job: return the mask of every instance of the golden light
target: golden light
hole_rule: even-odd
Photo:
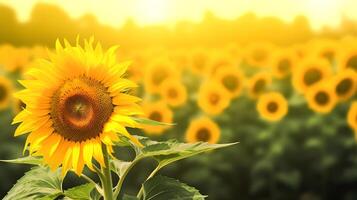
[[[340,22],[342,15],[342,7],[344,3],[344,1],[332,0],[311,0],[306,2],[306,11],[313,25],[318,26],[316,25],[326,24],[326,20],[328,19],[328,25],[331,26],[337,26]]]
[[[136,17],[140,19],[143,23],[148,24],[164,23],[168,20],[170,1],[164,0],[142,0],[137,2],[137,10],[138,12]]]

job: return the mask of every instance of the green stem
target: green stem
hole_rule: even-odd
[[[103,165],[102,168],[102,173],[104,174],[103,179],[104,177],[103,184],[104,196],[104,200],[114,200],[113,195],[113,189],[111,173],[109,159],[109,155],[106,146],[103,145],[103,152],[105,168]]]
[[[153,177],[153,176],[163,167],[159,164],[151,173],[147,178],[146,181]],[[137,195],[137,198],[140,199],[142,198],[143,192],[143,185],[142,185]]]
[[[84,174],[82,174],[81,177],[82,177],[88,181],[88,182],[93,184],[96,185],[96,182],[95,182],[90,178]]]
[[[117,198],[119,195],[123,185],[125,179],[130,170],[134,167],[136,163],[142,159],[141,157],[137,157],[137,158],[133,160],[131,164],[124,172],[120,178],[117,185],[116,184],[116,188],[114,192],[114,199],[118,199]]]

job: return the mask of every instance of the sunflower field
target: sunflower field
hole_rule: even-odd
[[[176,141],[188,143],[204,142],[209,144],[238,143],[229,147],[174,163],[161,170],[160,174],[170,176],[196,188],[209,199],[272,199],[291,200],[357,199],[357,28],[357,23],[352,22],[335,30],[314,31],[308,27],[308,19],[299,17],[292,24],[283,24],[277,19],[260,19],[249,14],[236,21],[223,21],[209,12],[201,23],[177,26],[173,31],[162,27],[139,27],[130,22],[122,29],[116,30],[103,26],[83,23],[87,20],[76,21],[66,17],[59,26],[57,35],[53,24],[47,27],[51,19],[63,19],[62,13],[52,6],[44,4],[35,8],[52,18],[40,20],[35,18],[42,15],[34,13],[31,23],[10,22],[11,11],[0,13],[0,23],[10,28],[0,32],[0,160],[22,157],[28,151],[50,151],[54,140],[36,139],[40,135],[30,134],[27,138],[21,135],[36,125],[15,123],[25,120],[24,111],[29,110],[34,98],[46,96],[57,76],[77,76],[76,63],[70,55],[82,54],[70,44],[82,45],[84,49],[98,56],[104,48],[128,68],[123,76],[132,88],[115,105],[122,106],[124,101],[135,101],[132,105],[119,110],[129,115],[136,114],[138,106],[143,107],[141,117],[158,122],[162,125],[144,123],[141,129],[128,128],[129,133],[149,138],[156,141]],[[4,197],[17,181],[32,166],[11,164],[0,162],[0,197]],[[141,184],[155,167],[153,160],[143,160],[130,172],[124,185],[129,194],[135,194]],[[90,78],[80,77],[69,80],[53,98],[56,106],[51,108],[51,114],[61,109],[61,98],[73,91],[92,86],[99,91],[105,90]],[[97,92],[100,120],[108,115],[105,106],[109,101],[105,93]],[[126,147],[115,147],[112,153],[123,160],[133,159],[134,152]],[[64,189],[85,182],[79,178],[75,169],[63,184]],[[93,122],[88,131],[80,135],[64,136],[78,142],[102,127]],[[118,72],[103,67],[86,73],[99,77]],[[34,78],[43,79],[40,85],[20,80]],[[67,67],[51,71],[50,61]],[[117,88],[124,87],[120,81],[102,78],[111,83],[116,84]],[[51,115],[55,129],[67,129],[56,123],[56,116]],[[39,116],[46,103],[39,102],[36,111]],[[91,171],[84,154],[84,171]],[[123,44],[115,54],[109,47]],[[62,48],[68,48],[72,54],[59,54]],[[87,60],[96,59],[90,54],[82,53]],[[46,71],[37,70],[38,65],[48,66]],[[103,57],[103,66],[113,61]],[[48,161],[50,166],[65,165]],[[236,24],[242,25],[243,29],[234,29]],[[134,96],[141,98],[137,106]],[[114,137],[109,134],[105,137],[112,141]],[[65,153],[70,144],[62,148]],[[9,11],[3,6],[0,11]],[[261,32],[269,29],[267,35]],[[100,162],[92,151],[94,159]],[[84,25],[75,28],[75,24]],[[115,88],[111,92],[115,96]]]

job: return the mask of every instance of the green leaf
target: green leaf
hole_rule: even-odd
[[[96,189],[91,191],[93,192],[90,193],[90,199],[93,200],[100,200],[102,198],[103,194],[102,190],[101,192],[98,192],[102,189],[97,185],[96,186],[95,185]]]
[[[42,163],[42,158],[38,157],[29,156],[25,157],[16,159],[8,160],[0,160],[2,162],[12,163],[19,164],[24,164],[37,165],[41,165]]]
[[[143,125],[158,126],[171,126],[176,124],[170,123],[166,123],[153,120],[145,118],[141,118],[133,117],[131,118],[138,123]]]
[[[205,198],[205,196],[201,194],[198,190],[183,183],[179,182],[179,181],[168,177],[160,176],[156,176],[146,181],[143,185],[143,200],[168,200],[166,199],[175,200],[201,200]]]
[[[75,200],[87,200],[91,198],[91,191],[95,188],[95,184],[91,183],[87,183],[89,184],[86,184],[74,187],[64,191],[64,195],[69,198]]]
[[[29,200],[42,199],[51,200],[56,198],[62,194],[62,181],[61,174],[59,169],[53,172],[47,167],[39,166],[31,169],[30,171],[26,172],[24,176],[18,180],[16,184],[15,184],[4,198],[3,200],[22,200],[24,199]]]
[[[123,198],[121,199],[126,200],[140,200],[135,196],[124,194]]]
[[[149,140],[146,138],[142,139],[139,138],[140,142],[142,142],[145,147],[141,149],[141,156],[146,157],[153,157],[158,161],[160,166],[162,167],[173,162],[189,157],[193,156],[200,153],[207,152],[212,150],[230,146],[237,143],[221,144],[212,144],[200,142],[198,143],[180,143],[175,140],[171,140],[164,142],[156,142]]]
[[[111,163],[111,167],[114,172],[116,172],[120,179],[121,177],[122,179],[122,176],[125,172],[130,166],[133,163],[131,162],[123,161],[116,159],[112,159],[110,161]]]

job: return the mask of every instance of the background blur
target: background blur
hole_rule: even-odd
[[[216,143],[240,142],[229,148],[185,160],[172,165],[161,172],[197,188],[211,199],[292,199],[311,200],[334,199],[357,199],[357,147],[354,135],[357,131],[357,107],[356,103],[357,73],[357,22],[356,1],[350,0],[249,0],[205,0],[190,1],[186,0],[136,0],[72,1],[0,0],[0,160],[21,157],[25,137],[13,138],[14,126],[10,125],[14,115],[26,106],[12,97],[13,93],[22,87],[15,81],[24,77],[24,73],[35,59],[48,57],[47,52],[52,51],[56,39],[67,38],[73,45],[78,35],[81,39],[92,36],[105,47],[119,44],[118,60],[133,60],[127,76],[141,86],[134,92],[143,98],[143,104],[147,117],[164,122],[173,122],[178,125],[157,129],[148,126],[144,131],[133,131],[156,140],[175,139],[186,142],[205,141]],[[16,181],[30,167],[0,163],[0,197],[4,196]],[[134,193],[154,163],[146,160],[136,168],[129,178],[125,189]],[[274,104],[273,108],[263,103],[268,97]],[[122,153],[117,153],[124,159],[131,158]],[[278,93],[282,99],[274,96],[270,92]],[[64,186],[75,184],[68,180]]]

